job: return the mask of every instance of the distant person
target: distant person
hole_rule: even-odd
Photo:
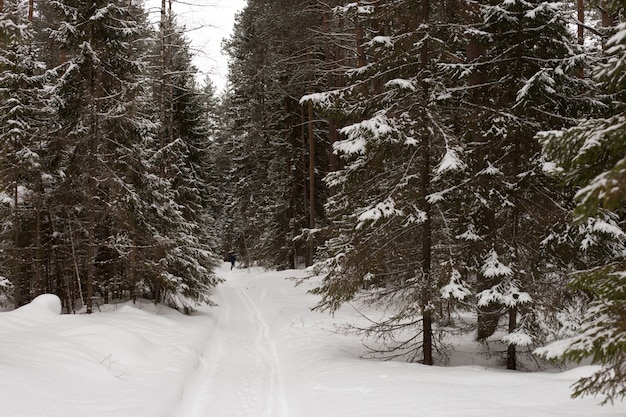
[[[230,254],[231,270],[235,267],[236,257],[234,254]]]

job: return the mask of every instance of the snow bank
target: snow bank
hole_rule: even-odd
[[[179,398],[187,377],[198,364],[198,347],[203,344],[210,328],[211,320],[206,317],[201,321],[196,317],[189,317],[163,306],[156,307],[149,303],[119,307],[105,306],[116,310],[88,315],[60,315],[61,303],[57,296],[42,295],[29,304],[11,312],[0,313],[0,416],[5,417],[109,417],[129,416],[138,417],[167,417]]]
[[[595,398],[571,400],[571,386],[579,377],[591,375],[598,367],[580,367],[567,372],[535,373],[514,372],[488,367],[497,364],[485,357],[476,357],[476,343],[465,335],[449,341],[457,347],[447,367],[361,359],[365,351],[360,338],[336,330],[346,323],[365,319],[349,305],[332,316],[310,310],[318,299],[306,291],[316,284],[312,279],[297,287],[287,278],[304,276],[302,271],[229,270],[228,263],[218,273],[227,281],[218,288],[214,297],[220,307],[203,307],[193,316],[185,316],[172,309],[147,303],[102,306],[103,312],[90,315],[59,315],[59,302],[54,296],[44,296],[17,310],[0,314],[0,416],[5,417],[342,417],[624,417],[626,409],[624,403],[599,408]]]
[[[34,299],[32,302],[15,310],[19,314],[34,314],[47,314],[60,315],[62,310],[60,298],[55,295],[49,294],[42,294]]]

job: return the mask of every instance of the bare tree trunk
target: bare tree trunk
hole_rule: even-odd
[[[44,283],[42,267],[43,261],[43,257],[41,239],[41,192],[37,199],[36,207],[35,220],[35,257],[34,262],[35,282],[40,283]]]
[[[90,314],[93,310],[93,304],[95,272],[96,242],[96,217],[95,213],[96,209],[96,202],[95,204],[97,189],[96,176],[97,174],[96,163],[98,144],[98,126],[96,110],[94,102],[92,112],[92,134],[90,147],[89,162],[88,161],[89,169],[88,170],[89,174],[88,185],[89,189],[88,198],[88,218],[87,222],[88,240],[87,267],[86,296],[87,300],[87,313]]]
[[[315,207],[315,142],[313,120],[314,115],[312,103],[309,100],[308,108],[309,156],[309,229],[314,229],[316,224]],[[309,261],[307,266],[309,266],[313,263],[314,251],[314,244],[313,239],[309,235]]]
[[[363,67],[367,64],[367,60],[364,47],[364,30],[359,17],[357,14],[355,25],[355,31],[357,55],[357,67]],[[356,4],[358,9],[361,3],[357,0]]]
[[[30,294],[26,290],[27,286],[26,280],[28,279],[21,273],[22,269],[20,241],[20,226],[21,221],[19,213],[19,185],[16,177],[13,189],[14,218],[13,231],[13,272],[16,284],[15,299],[16,307],[23,305],[31,301]],[[28,288],[30,288],[30,283],[28,283]]]
[[[327,89],[330,91],[337,87],[335,74],[337,63],[337,55],[333,58],[332,49],[328,37],[331,36],[330,25],[330,17],[331,13],[330,6],[329,4],[323,13],[323,28],[326,36],[325,47],[325,59],[327,75]],[[329,127],[329,142],[330,146],[329,163],[329,169],[331,173],[335,171],[339,168],[338,158],[334,151],[334,144],[338,139],[337,123],[334,116],[330,116],[328,119]]]
[[[32,22],[33,18],[34,6],[34,0],[29,0],[28,17],[28,21],[31,22]]]
[[[517,193],[514,192],[513,196],[512,225],[512,237],[511,241],[514,252],[514,258],[516,262],[520,262],[519,245],[518,241],[520,216],[520,203]],[[520,173],[521,169],[520,164],[520,155],[522,147],[520,133],[515,131],[513,147],[513,174],[517,177]],[[507,351],[507,369],[516,370],[516,345],[509,343]],[[508,327],[508,333],[514,333],[517,328],[517,308],[514,306],[508,309],[509,320]]]
[[[70,241],[72,253],[73,265],[76,276],[78,291],[81,301],[81,303],[84,307],[85,303],[83,295],[82,286],[79,267],[73,237],[73,231],[71,225],[71,218],[69,224],[69,229]],[[75,310],[74,298],[70,293],[70,297],[72,310]]]
[[[578,20],[577,35],[577,40],[579,45],[584,45],[584,33],[585,13],[585,9],[584,0],[577,0],[577,16]],[[581,67],[578,71],[578,76],[583,79],[584,76],[584,69]]]
[[[584,0],[577,0],[577,15],[578,19],[577,38],[579,46],[584,44],[584,29],[585,15],[585,11]]]
[[[89,140],[88,171],[88,193],[87,226],[88,240],[86,288],[87,304],[86,310],[89,315],[93,310],[94,289],[95,275],[96,243],[96,218],[97,178],[97,163],[99,144],[99,136],[100,120],[98,112],[98,90],[100,82],[100,76],[98,67],[93,67],[90,83],[90,108],[91,126]],[[90,39],[91,42],[95,41],[95,35],[91,32]]]
[[[306,123],[306,119],[305,110],[304,106],[300,106],[301,130],[301,138],[302,172],[302,192],[303,204],[304,218],[308,220],[310,218],[309,211],[310,207],[308,201],[309,196],[308,189],[308,185],[306,172],[308,172],[307,166],[308,162],[306,150],[307,133],[307,129],[305,129]],[[307,266],[309,265],[308,256],[309,253],[307,247],[302,249],[306,250],[305,257],[305,263]]]
[[[609,12],[604,2],[602,2],[600,8],[601,14],[601,18],[602,26],[605,27],[611,27],[615,26],[615,21],[614,19]]]
[[[516,346],[510,343],[507,348],[507,369],[512,370],[517,370],[516,363]],[[517,325],[517,310],[515,307],[511,307],[508,312],[509,316],[508,332],[511,333],[515,332]]]
[[[131,244],[129,258],[129,272],[130,292],[130,296],[134,304],[137,298],[136,283],[136,273],[137,255],[137,251],[136,242],[132,239]]]
[[[421,208],[425,214],[425,220],[422,227],[421,242],[422,240],[422,271],[424,282],[422,294],[423,336],[422,344],[424,357],[422,362],[427,365],[433,365],[433,347],[432,312],[430,308],[432,294],[431,293],[432,230],[431,215],[430,205],[427,200],[427,197],[430,193],[430,171],[431,167],[430,154],[431,152],[430,135],[425,125],[422,134],[422,154],[420,198]],[[428,68],[429,43],[426,40],[420,52],[420,57],[423,74],[423,78],[427,76]],[[423,0],[422,5],[422,12],[421,23],[426,24],[429,19],[429,0]],[[429,87],[425,79],[422,83],[423,94],[424,100],[428,100],[429,94]]]

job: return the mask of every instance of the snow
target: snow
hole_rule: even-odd
[[[403,212],[395,207],[395,201],[389,196],[384,202],[380,202],[373,207],[366,210],[358,216],[358,223],[356,227],[357,230],[362,228],[366,223],[376,222],[382,218],[387,218],[395,216],[402,216]]]
[[[346,154],[364,154],[366,150],[367,141],[364,136],[366,135],[374,140],[379,140],[384,137],[391,134],[395,130],[393,126],[394,124],[392,119],[388,118],[385,111],[381,111],[376,113],[372,118],[344,127],[339,132],[349,138],[334,143],[334,151]]]
[[[400,89],[406,89],[412,91],[416,91],[416,89],[411,80],[403,79],[394,79],[389,81],[384,85],[389,88],[392,87],[397,87]]]
[[[465,240],[463,241],[477,242],[483,240],[481,236],[476,233],[475,227],[471,224],[468,225],[468,230],[467,230],[461,234],[454,236],[458,239]]]
[[[436,169],[437,174],[442,174],[449,171],[456,171],[465,169],[465,165],[462,161],[458,154],[457,150],[451,148],[447,148],[444,156],[442,160]]]
[[[453,270],[450,279],[449,283],[441,288],[440,293],[443,299],[448,299],[453,298],[459,300],[463,300],[468,297],[472,294],[468,287],[462,280],[462,276],[457,270]]]
[[[229,270],[231,264],[224,263],[217,274],[227,281],[218,287],[213,298],[219,307],[201,307],[191,316],[143,301],[118,305],[103,305],[102,311],[89,315],[60,315],[58,298],[48,294],[17,310],[0,314],[0,400],[2,417],[120,417],[322,417],[542,417],[624,417],[625,403],[601,407],[595,398],[570,399],[570,386],[579,378],[596,372],[598,367],[582,367],[564,372],[515,372],[485,367],[487,359],[474,356],[467,342],[463,353],[453,354],[449,366],[426,366],[401,362],[362,359],[363,347],[359,337],[337,333],[338,326],[362,319],[352,308],[341,309],[333,316],[309,310],[319,299],[306,292],[316,283],[315,278],[296,287],[290,277],[304,277],[304,271]]]
[[[501,341],[508,344],[519,346],[527,346],[532,345],[533,341],[531,337],[527,334],[520,332],[514,332],[504,335],[501,339]]]
[[[544,357],[548,359],[556,359],[562,357],[565,352],[571,347],[572,343],[571,339],[562,340],[556,341],[552,343],[547,346],[536,349],[534,353],[540,356]]]
[[[512,276],[513,272],[511,268],[505,265],[499,261],[498,255],[496,251],[492,249],[487,256],[483,265],[481,269],[482,274],[487,278],[508,276]]]
[[[393,47],[393,42],[391,37],[387,36],[376,36],[372,38],[372,40],[367,44],[371,46],[373,45],[380,44],[381,44],[387,47]]]

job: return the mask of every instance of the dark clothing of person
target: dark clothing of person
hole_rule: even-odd
[[[235,266],[236,259],[235,255],[231,254],[230,257],[231,267],[231,271]]]

